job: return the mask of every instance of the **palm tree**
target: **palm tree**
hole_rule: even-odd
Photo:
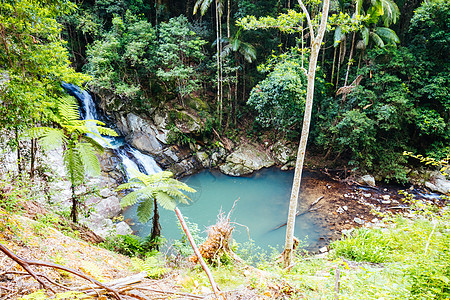
[[[365,15],[367,17],[360,30],[362,39],[356,43],[356,49],[365,50],[369,43],[369,40],[373,40],[376,46],[381,48],[385,46],[385,43],[394,45],[400,42],[399,38],[393,30],[388,28],[391,24],[395,24],[399,18],[400,13],[397,4],[392,0],[371,0],[370,5],[366,12],[363,10],[364,0],[356,0],[354,17],[361,15]],[[352,61],[353,52],[355,44],[356,31],[354,30],[348,64],[344,84],[345,87],[347,85],[349,72]],[[378,27],[377,24],[381,21],[384,25],[384,27]]]
[[[146,175],[134,169],[129,170],[134,177],[128,182],[118,186],[117,190],[136,189],[131,192],[121,199],[121,207],[131,206],[138,203],[137,212],[138,220],[142,223],[148,222],[153,216],[152,223],[152,229],[150,238],[151,242],[161,235],[161,227],[159,221],[158,204],[165,208],[174,211],[178,203],[189,204],[189,198],[181,191],[192,192],[196,191],[184,183],[172,178],[173,174],[169,171],[165,171],[149,175]]]
[[[241,29],[239,29],[237,33],[232,37],[225,39],[225,42],[229,42],[224,47],[221,54],[222,57],[227,56],[232,52],[236,53],[234,58],[235,62],[235,101],[233,107],[233,112],[234,124],[236,124],[236,109],[238,101],[238,85],[239,73],[240,57],[238,56],[238,52],[244,60],[251,63],[256,59],[256,50],[250,43],[244,42],[241,38]]]
[[[72,199],[71,217],[73,222],[77,222],[77,214],[79,202],[75,193],[75,188],[84,182],[86,175],[96,176],[100,174],[101,170],[99,161],[95,153],[103,151],[103,147],[91,137],[86,134],[102,138],[101,135],[118,136],[114,130],[103,126],[106,124],[96,120],[79,120],[78,104],[74,98],[70,97],[66,97],[57,102],[56,112],[50,117],[54,122],[59,125],[59,128],[41,127],[37,127],[30,130],[31,135],[35,138],[39,138],[38,142],[45,150],[52,150],[62,146],[63,148],[63,160],[66,171],[71,183]]]

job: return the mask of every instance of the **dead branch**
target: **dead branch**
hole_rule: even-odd
[[[220,290],[215,281],[208,267],[204,261],[196,244],[191,234],[179,209],[176,206],[175,210],[176,214],[185,233],[198,259],[198,261],[207,275],[214,292],[214,293],[218,299],[219,297]]]
[[[89,281],[98,286],[112,293],[116,298],[120,300],[122,299],[119,294],[117,290],[113,289],[102,283],[78,271],[59,265],[47,262],[38,261],[34,260],[28,260],[20,257],[16,255],[2,244],[0,242],[0,250],[11,259],[13,260],[29,273],[29,274],[45,288],[55,293],[55,291],[42,280],[39,276],[40,275],[36,273],[29,267],[33,266],[37,266],[48,267],[62,270],[71,273]]]

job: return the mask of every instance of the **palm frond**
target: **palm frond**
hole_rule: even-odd
[[[393,44],[401,42],[400,41],[397,35],[394,30],[391,29],[386,27],[376,27],[375,30],[376,34],[386,42],[389,44]]]
[[[367,47],[369,42],[369,29],[367,27],[363,26],[361,29],[362,40],[364,44],[365,47]]]
[[[370,32],[370,36],[375,43],[378,47],[383,48],[385,44],[384,43],[382,39],[381,39],[379,35],[378,35],[374,32]]]
[[[137,215],[139,222],[143,223],[147,223],[151,218],[153,214],[153,199],[147,198],[139,203],[137,210]]]

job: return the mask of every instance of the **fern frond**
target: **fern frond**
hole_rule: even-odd
[[[96,176],[100,175],[101,171],[101,167],[98,159],[95,153],[94,147],[91,144],[82,142],[77,144],[77,149],[79,153],[82,162],[84,166],[84,169],[86,173],[92,176]]]
[[[88,136],[83,136],[83,140],[88,143],[92,145],[96,152],[101,153],[105,152],[104,151],[104,147],[100,144],[94,139]]]
[[[152,216],[153,214],[153,199],[151,199],[147,198],[139,203],[137,210],[137,215],[139,222],[144,223],[148,222]]]
[[[138,202],[141,196],[141,195],[140,191],[133,191],[122,198],[120,203],[122,208],[123,208],[134,205],[135,204]]]
[[[118,134],[112,129],[107,127],[97,126],[96,127],[96,128],[101,135],[112,136],[118,136]]]
[[[67,139],[62,131],[59,129],[45,127],[36,128],[34,132],[35,136],[39,138],[38,142],[44,149],[48,150],[52,150],[57,148],[63,145],[63,144],[67,144]]]
[[[57,109],[59,118],[65,123],[69,123],[73,121],[77,120],[80,118],[78,110],[78,104],[74,98],[72,97],[65,97],[61,99],[57,105]]]
[[[116,188],[116,191],[127,190],[127,189],[140,188],[144,187],[146,186],[141,183],[143,182],[133,182],[131,180],[129,181],[130,182],[124,183],[120,185]]]
[[[172,211],[174,210],[176,206],[176,202],[175,199],[166,193],[161,191],[160,191],[156,193],[156,197],[158,204],[159,204],[164,208]]]
[[[63,157],[63,162],[70,180],[72,184],[77,185],[83,182],[85,172],[84,167],[79,154],[77,150],[72,147],[70,147],[64,152]]]

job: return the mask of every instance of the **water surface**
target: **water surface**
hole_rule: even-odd
[[[273,229],[286,222],[291,188],[293,177],[293,171],[284,171],[274,168],[257,171],[251,177],[234,177],[225,175],[217,171],[203,171],[197,174],[184,178],[181,180],[198,191],[191,195],[192,205],[179,205],[182,214],[191,222],[197,223],[202,231],[208,226],[215,224],[218,214],[222,211],[228,214],[234,202],[238,200],[230,216],[231,221],[237,223],[232,235],[235,240],[242,243],[252,239],[258,247],[268,250],[273,247],[280,250],[284,244],[286,226],[275,230]],[[309,244],[315,244],[322,235],[326,225],[313,218],[314,214],[309,213],[296,218],[295,236],[305,241]],[[160,208],[160,218],[162,229],[162,235],[169,241],[181,238],[181,233],[177,226],[177,220],[174,212],[166,211]],[[147,236],[151,229],[151,222],[143,225],[135,221],[133,228],[141,236]],[[135,208],[131,208],[124,212],[125,217],[135,220]],[[312,176],[308,172],[304,172],[304,177]],[[302,195],[300,195],[300,205],[302,201]]]

